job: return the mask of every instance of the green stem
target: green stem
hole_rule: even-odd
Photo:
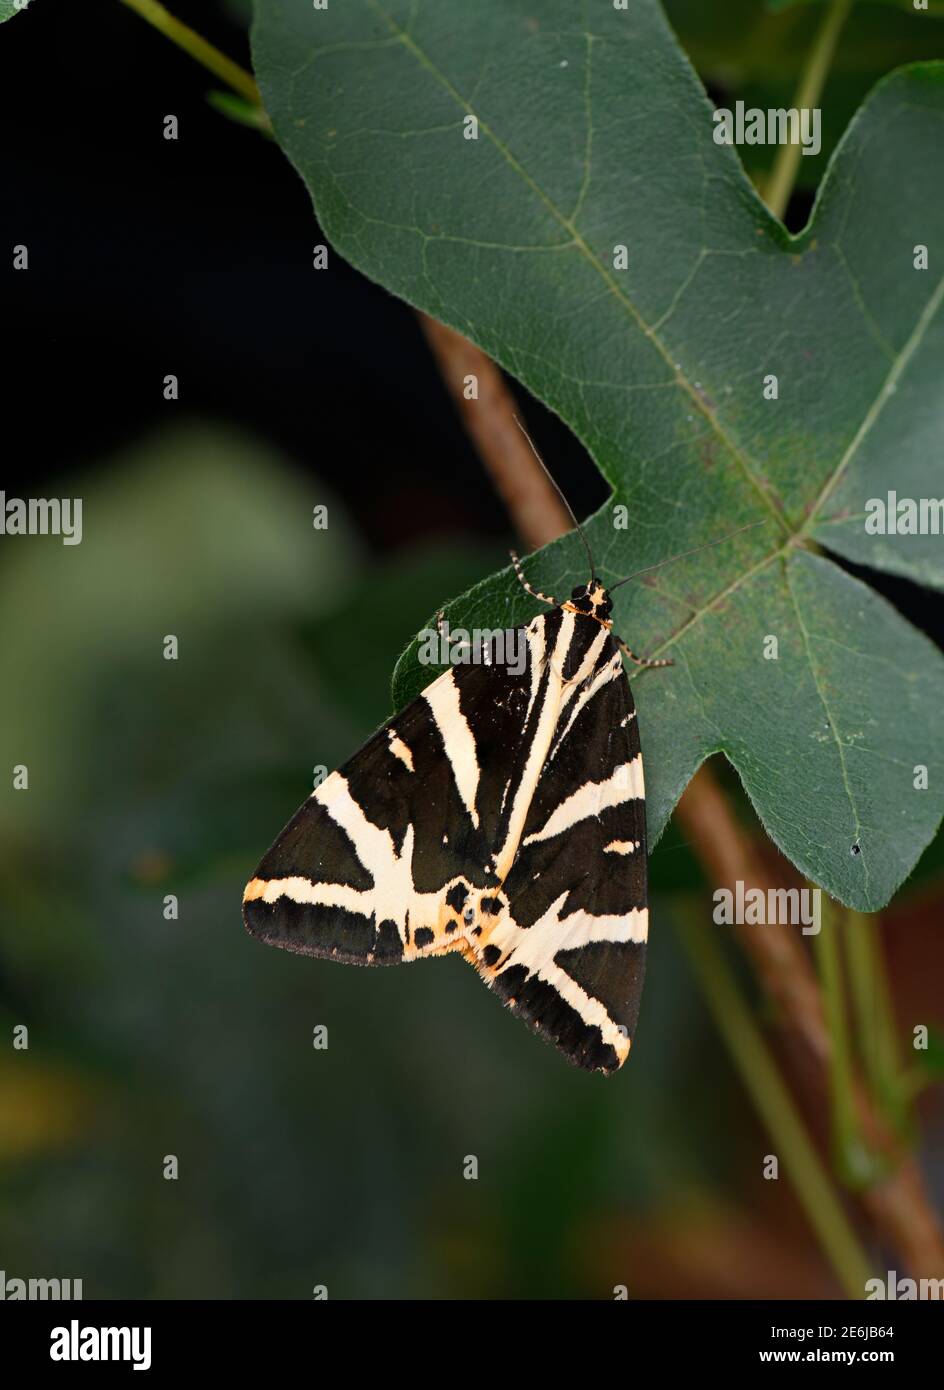
[[[819,103],[841,30],[852,8],[854,0],[830,0],[829,7],[821,25],[800,80],[793,104],[797,110],[815,108]],[[771,212],[782,220],[794,186],[801,156],[801,147],[798,142],[780,146],[768,183],[766,202]]]
[[[859,913],[848,912],[843,927],[843,944],[863,1068],[871,1090],[884,1109],[891,1124],[900,1134],[907,1129],[910,1117],[907,1092],[895,1030],[894,1019],[882,953],[877,919]]]
[[[262,103],[258,88],[251,74],[228,57],[188,26],[173,16],[156,0],[120,0],[127,6],[250,103],[261,107]]]
[[[733,973],[704,926],[680,921],[680,933],[717,1026],[754,1105],[782,1156],[786,1175],[836,1273],[851,1298],[862,1299],[872,1270],[773,1060],[742,996]]]
[[[854,1074],[853,1047],[849,1029],[840,949],[845,909],[825,897],[821,929],[814,939],[814,950],[817,961],[827,1023],[830,1035],[830,1078],[832,1133],[835,1156],[846,1182],[857,1187],[874,1180],[876,1176],[873,1162],[861,1138],[854,1099]]]

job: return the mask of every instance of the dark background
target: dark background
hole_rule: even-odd
[[[30,764],[30,793],[0,792],[0,1036],[27,1022],[31,1050],[0,1059],[0,1265],[9,1275],[84,1277],[86,1297],[302,1297],[324,1282],[334,1296],[610,1296],[616,1282],[640,1296],[832,1296],[840,1291],[786,1183],[762,1182],[763,1135],[713,1031],[671,928],[675,914],[705,896],[696,862],[674,828],[653,855],[654,936],[639,1058],[613,1083],[582,1076],[529,1036],[455,959],[413,971],[348,971],[267,951],[241,932],[239,894],[260,853],[310,787],[312,765],[336,766],[387,713],[392,663],[410,636],[444,600],[494,569],[515,537],[445,393],[411,310],[333,257],[327,274],[310,269],[319,234],[304,187],[273,142],[224,118],[205,101],[216,82],[115,0],[40,0],[0,29],[0,273],[5,349],[1,486],[11,495],[83,495],[86,539],[72,551],[48,540],[0,553],[0,766]],[[817,6],[770,21],[752,0],[722,6],[682,3],[667,7],[710,89],[718,95],[791,92]],[[935,41],[894,12],[869,6],[837,69],[826,133],[832,141],[870,84],[896,62],[926,55]],[[896,996],[905,1017],[933,1010],[940,871],[932,850],[900,910],[910,927],[893,942]],[[542,451],[579,515],[596,509],[607,490],[562,424],[519,393]],[[249,61],[240,5],[176,2],[171,8],[235,58]],[[940,603],[907,583],[869,576],[917,624],[941,639]],[[927,1114],[925,1157],[940,1191],[940,1115]],[[331,530],[314,551],[309,507],[328,500]],[[164,633],[180,635],[180,663],[160,659]],[[9,247],[28,244],[30,271],[13,273]],[[790,225],[803,223],[812,195],[799,189]],[[162,1180],[165,1154],[180,1157],[179,1181]],[[179,377],[180,401],[163,401],[165,374]],[[329,1051],[311,1049],[315,1025],[329,1026]],[[461,1179],[467,1154],[480,1158],[480,1181]],[[179,116],[180,139],[162,139],[164,115]],[[179,920],[162,918],[166,893],[179,896]]]
[[[4,460],[5,487],[12,494],[28,480],[81,468],[147,431],[187,415],[221,417],[270,440],[303,471],[316,465],[354,512],[371,547],[384,552],[433,535],[478,532],[505,540],[508,525],[443,389],[411,310],[333,256],[329,274],[312,272],[312,249],[322,239],[306,191],[274,143],[223,118],[205,100],[215,80],[114,0],[74,6],[54,0],[10,21],[0,44],[3,117],[3,239],[30,247],[30,274],[3,279],[10,357],[5,394],[9,439],[23,441]],[[607,496],[605,487],[567,431],[546,417],[536,423],[563,482],[593,508]],[[184,2],[172,8],[219,46],[248,65],[247,38],[218,5]],[[164,403],[162,382],[168,372],[180,378],[180,403]],[[177,141],[163,140],[163,116],[176,113],[182,130]]]

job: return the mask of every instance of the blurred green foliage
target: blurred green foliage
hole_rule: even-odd
[[[664,9],[681,42],[703,80],[718,91],[718,100],[742,99],[747,107],[776,108],[792,106],[801,74],[826,8],[819,0],[775,4],[768,0],[728,0],[710,5],[701,0],[664,0]],[[870,0],[856,4],[842,31],[823,98],[823,149],[817,156],[801,158],[797,186],[811,193],[818,185],[839,138],[872,87],[891,70],[907,63],[940,58],[944,48],[944,8],[934,0],[928,13],[914,11],[909,0]],[[767,146],[741,146],[738,152],[750,177],[759,182],[770,169],[777,149]]]

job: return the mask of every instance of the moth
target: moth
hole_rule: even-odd
[[[247,929],[261,940],[302,954],[362,965],[385,965],[459,952],[514,1013],[583,1069],[614,1073],[628,1057],[639,1013],[648,929],[646,816],[643,766],[635,708],[621,653],[643,666],[670,665],[636,657],[612,630],[612,594],[597,578],[586,537],[591,576],[563,602],[530,587],[514,554],[515,573],[530,596],[549,607],[525,626],[526,659],[516,675],[503,665],[462,663],[445,671],[312,793],[269,850],[244,891],[243,910]]]

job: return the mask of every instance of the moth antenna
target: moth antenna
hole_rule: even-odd
[[[531,437],[518,416],[513,415],[516,424],[528,443],[535,458],[548,480],[560,499],[581,538],[587,553],[590,569],[591,582],[596,580],[595,564],[590,546],[586,535],[561,489],[544,463]]]
[[[617,588],[634,578],[670,563],[723,543],[744,532],[766,523],[766,518],[741,527],[722,537],[677,554],[655,564],[637,571],[621,579],[615,584],[608,586],[608,591],[611,593]]]

